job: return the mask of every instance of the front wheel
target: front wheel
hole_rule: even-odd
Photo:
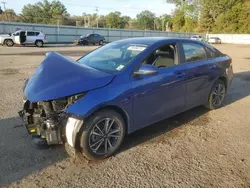
[[[226,88],[225,83],[221,80],[217,80],[214,84],[210,92],[207,104],[205,106],[209,109],[211,110],[219,108],[222,106],[226,93]]]
[[[124,138],[125,134],[125,123],[123,119],[120,114],[114,111],[110,110],[103,110],[96,113],[85,122],[84,128],[81,134],[80,145],[82,154],[90,160],[97,160],[106,158],[112,155],[117,151],[121,144]]]
[[[13,40],[9,39],[5,41],[6,46],[10,47],[14,46],[14,44]]]

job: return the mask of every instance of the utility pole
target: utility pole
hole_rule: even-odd
[[[98,12],[99,10],[97,6],[95,9],[97,17],[97,29],[98,27]]]
[[[6,3],[8,2],[3,2],[5,1],[1,2],[3,4],[4,10],[6,16],[6,20],[9,21],[7,12],[6,11]]]

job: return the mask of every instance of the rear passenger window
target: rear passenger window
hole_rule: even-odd
[[[206,47],[207,53],[208,51],[209,57],[207,58],[216,58],[217,56],[216,57],[216,52],[211,49]]]
[[[183,43],[183,47],[185,56],[186,62],[192,62],[197,61],[206,60],[207,58],[206,52],[203,46],[198,44],[192,43]]]
[[[35,32],[29,32],[28,30],[27,35],[28,36],[35,36]]]

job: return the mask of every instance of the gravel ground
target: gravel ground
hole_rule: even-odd
[[[250,104],[250,46],[242,45],[217,45],[216,47],[233,58],[233,65],[235,74],[232,87],[228,93],[224,107],[214,111],[207,111],[204,107],[199,107],[158,123],[127,136],[124,143],[116,156],[97,162],[89,162],[83,158],[81,161],[70,158],[66,153],[63,147],[58,146],[45,150],[38,150],[32,145],[24,127],[20,126],[21,122],[16,112],[22,108],[22,86],[26,78],[30,76],[42,60],[46,51],[58,51],[75,59],[80,55],[95,47],[75,47],[71,46],[65,47],[58,46],[39,49],[39,48],[24,47],[6,48],[0,46],[0,151],[0,186],[7,187],[62,187],[163,187],[250,187],[250,118],[249,114]]]

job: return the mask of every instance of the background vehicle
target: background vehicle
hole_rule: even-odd
[[[231,59],[214,48],[202,42],[186,39],[152,38],[134,38],[114,42],[101,47],[79,59],[77,63],[54,52],[47,55],[45,59],[32,77],[26,82],[24,92],[26,99],[23,110],[19,113],[25,123],[29,133],[39,135],[40,139],[46,141],[49,145],[67,143],[78,152],[80,152],[89,159],[103,159],[115,153],[122,143],[124,136],[159,121],[200,105],[204,105],[210,109],[215,109],[221,106],[227,91],[231,84],[233,75]]]
[[[215,44],[221,44],[222,42],[220,38],[218,37],[211,37],[208,39],[208,43]]]
[[[84,37],[85,36],[81,36],[79,40],[75,40],[74,43],[78,45],[86,45],[91,44],[95,45],[96,44],[103,45],[103,44],[105,41],[105,37],[102,36],[98,34],[88,34]]]
[[[190,38],[190,39],[194,40],[203,41],[203,40],[202,36],[198,35],[195,35]]]
[[[39,31],[29,31],[19,30],[12,34],[8,35],[1,35],[0,38],[0,44],[5,45],[9,47],[14,46],[14,44],[27,45],[33,44],[37,46],[38,47],[42,47],[45,43],[49,43],[48,42],[46,35]]]

